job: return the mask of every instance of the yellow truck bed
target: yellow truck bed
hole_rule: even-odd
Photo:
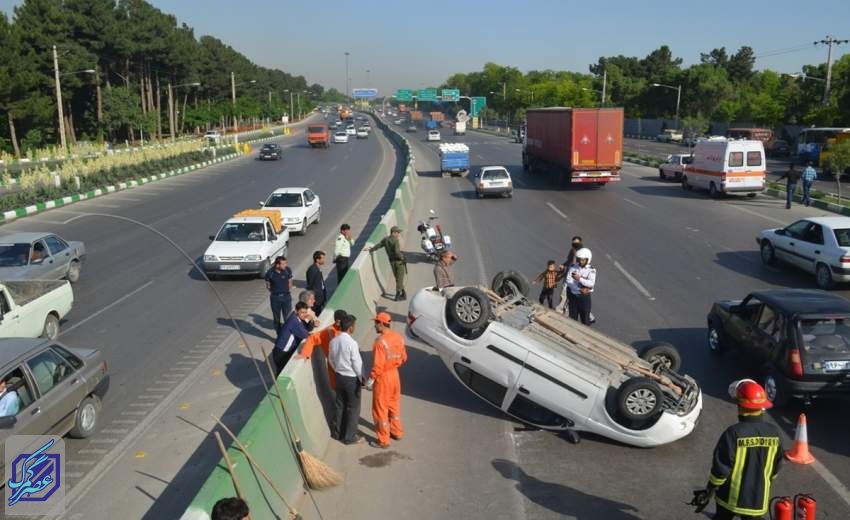
[[[235,214],[234,217],[265,217],[270,220],[276,233],[280,233],[283,228],[280,212],[275,210],[255,209],[246,209]]]

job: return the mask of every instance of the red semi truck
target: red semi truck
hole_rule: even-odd
[[[526,135],[522,154],[523,168],[532,172],[547,166],[568,174],[570,183],[591,183],[602,186],[609,182],[619,181],[622,161],[624,113],[622,108],[573,108],[551,107],[552,108],[529,109],[527,113]]]

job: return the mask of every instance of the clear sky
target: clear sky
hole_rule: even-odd
[[[527,71],[537,69],[571,70],[584,73],[601,56],[622,55],[642,57],[665,43],[688,65],[698,61],[700,53],[722,46],[731,54],[744,44],[753,47],[757,56],[756,68],[798,73],[802,65],[826,62],[827,47],[811,43],[829,35],[850,40],[850,0],[819,0],[811,3],[794,0],[702,0],[694,3],[677,0],[422,0],[414,1],[358,0],[328,0],[308,1],[276,0],[149,0],[152,4],[194,28],[197,37],[208,33],[226,42],[258,64],[305,76],[309,82],[343,90],[345,83],[345,51],[350,52],[349,67],[353,87],[377,87],[382,93],[404,87],[415,88],[440,85],[451,73],[477,71],[490,61]],[[0,0],[0,8],[8,12],[21,1]],[[850,43],[835,47],[835,58],[850,51]],[[366,86],[368,69],[371,84]]]

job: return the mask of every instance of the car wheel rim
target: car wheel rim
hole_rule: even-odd
[[[767,245],[766,245],[762,247],[761,251],[762,255],[762,259],[764,262],[768,262],[772,259],[772,255],[771,246]]]
[[[776,381],[772,376],[768,376],[765,380],[764,387],[767,398],[772,402],[775,401],[777,390],[777,385]]]
[[[825,287],[829,285],[830,279],[830,275],[827,269],[822,265],[817,269],[817,274],[818,282],[820,286]]]
[[[46,337],[49,339],[54,339],[57,337],[58,333],[56,324],[52,321],[47,322],[46,331]]]
[[[719,350],[719,335],[716,329],[710,327],[708,339],[709,346],[712,351],[716,351]]]
[[[94,406],[90,404],[86,404],[81,411],[81,428],[85,431],[90,431],[94,426],[96,416]]]
[[[628,395],[626,402],[626,407],[632,414],[640,416],[649,414],[655,407],[658,402],[655,395],[651,390],[645,389],[638,389]]]
[[[481,306],[477,299],[471,296],[462,296],[456,304],[456,309],[458,317],[465,323],[472,323],[478,320],[481,315]]]
[[[70,280],[75,281],[79,278],[80,270],[80,265],[75,262],[73,263],[72,263],[69,269],[69,274],[68,276]]]

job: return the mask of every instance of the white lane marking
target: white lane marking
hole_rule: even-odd
[[[92,314],[86,318],[67,328],[62,330],[62,334],[66,334],[98,316],[133,296],[154,283],[150,281],[136,289]]]
[[[647,209],[646,206],[636,202],[624,197],[623,200],[635,206],[643,209]]]
[[[756,216],[778,224],[785,226],[788,222],[779,219],[764,215],[760,213],[738,205],[732,204],[727,204],[727,205],[754,216]]]
[[[119,200],[119,196],[121,201],[142,202],[143,202],[143,200],[138,198],[122,196],[120,193],[116,198],[114,199]]]
[[[89,205],[96,205],[100,207],[118,209],[124,207],[121,205],[109,204],[98,201],[100,200],[95,199],[91,201]]]
[[[836,493],[842,499],[850,506],[850,490],[831,472],[819,461],[817,459],[812,465],[812,467]]]
[[[546,202],[547,206],[564,219],[568,221],[570,220],[568,216],[557,208],[555,205],[550,202]]]
[[[331,172],[337,169],[337,165],[333,165],[329,168],[329,172],[330,170]]]
[[[637,290],[651,301],[653,301],[656,299],[651,294],[636,278],[623,268],[621,264],[617,261],[613,259],[611,255],[605,255],[621,273]]]

